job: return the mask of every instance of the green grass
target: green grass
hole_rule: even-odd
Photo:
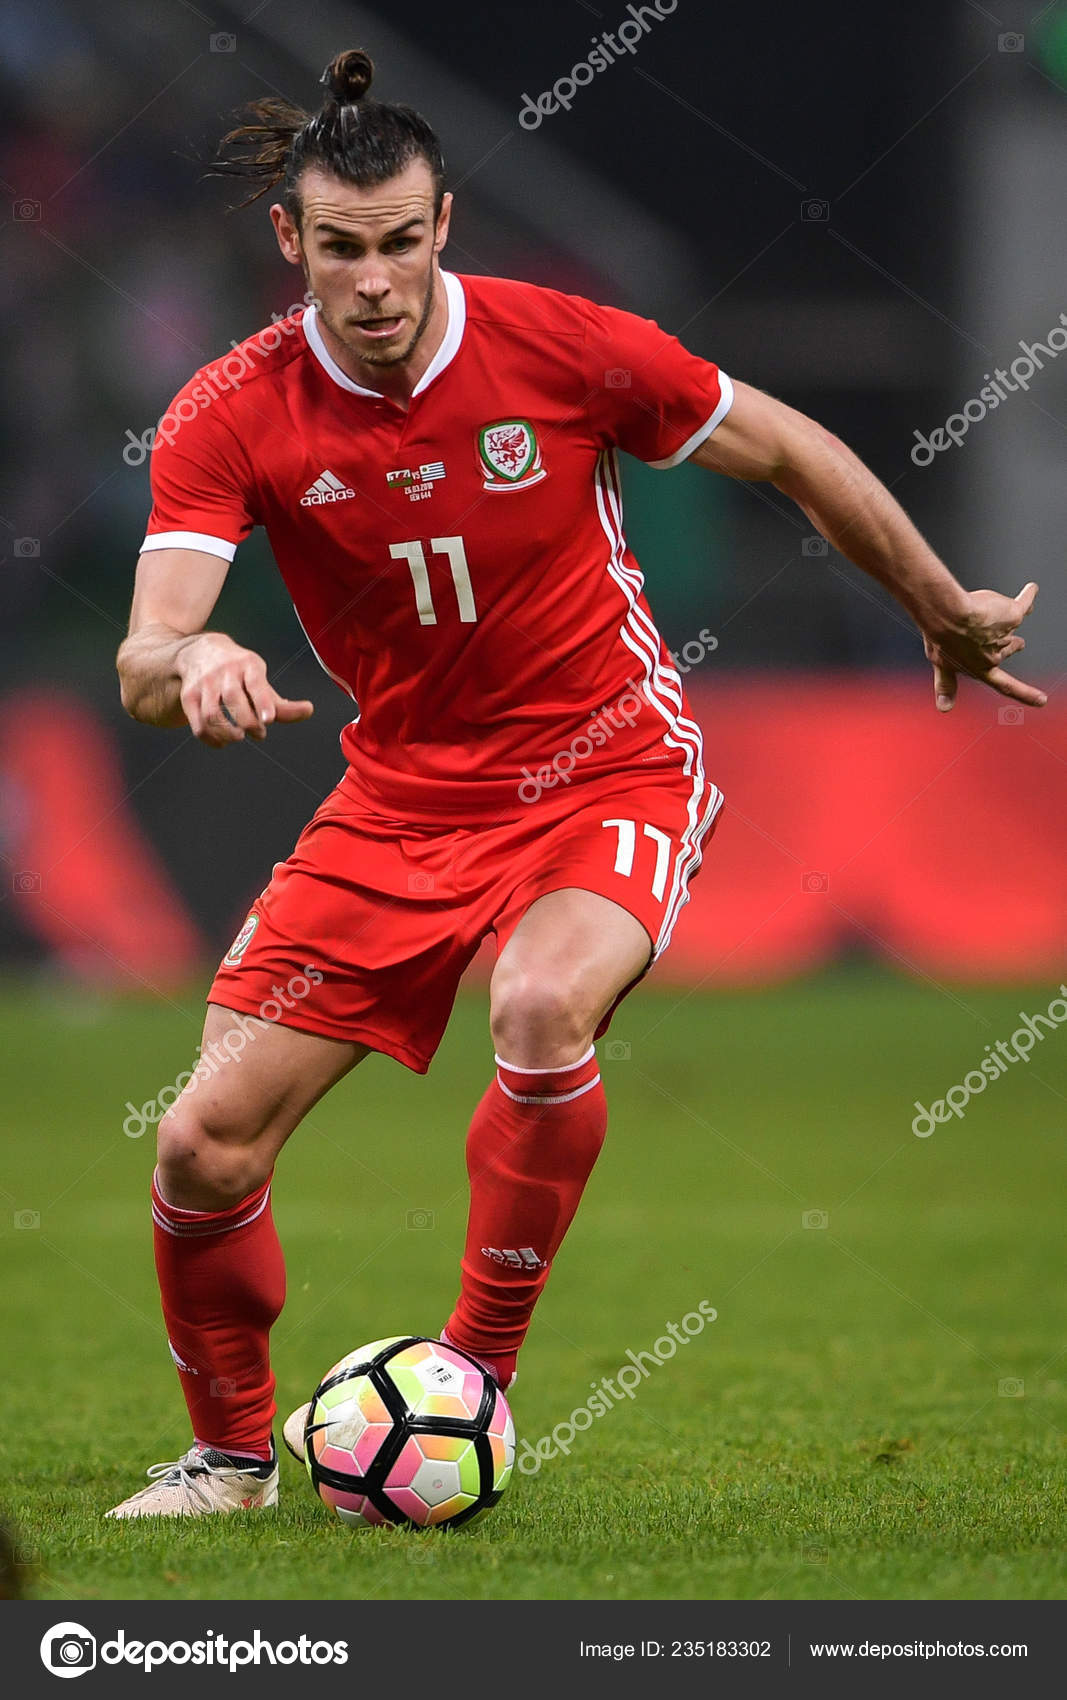
[[[7,1058],[0,1250],[6,1311],[0,1492],[28,1564],[27,1589],[45,1598],[1062,1598],[1067,1588],[1067,1371],[1062,1210],[1067,1028],[925,1141],[911,1135],[912,1100],[930,1103],[1018,1025],[1017,1011],[1045,1009],[1054,987],[940,991],[862,969],[770,991],[703,996],[648,989],[623,1006],[612,1037],[631,1046],[628,1059],[601,1053],[613,1114],[607,1145],[524,1350],[514,1408],[520,1435],[535,1441],[585,1401],[591,1386],[706,1298],[719,1318],[533,1478],[517,1475],[499,1507],[475,1529],[447,1536],[352,1532],[332,1522],[288,1457],[277,1515],[156,1527],[100,1520],[152,1461],[177,1456],[189,1440],[157,1313],[146,1206],[152,1142],[123,1136],[124,1101],[149,1099],[186,1064],[198,1037],[198,1001],[111,1004],[87,1011],[24,988],[0,997],[0,1043]],[[315,1111],[279,1162],[275,1212],[288,1255],[290,1298],[274,1340],[283,1415],[342,1351],[382,1333],[436,1330],[451,1306],[465,1211],[463,1131],[492,1063],[481,994],[466,995],[427,1080],[373,1057]],[[15,1211],[40,1211],[39,1229],[15,1229]],[[826,1229],[801,1226],[806,1211],[828,1211]],[[408,1227],[411,1212],[433,1212],[431,1228]],[[1024,1383],[1021,1398],[997,1389],[1009,1378]]]

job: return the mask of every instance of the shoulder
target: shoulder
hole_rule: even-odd
[[[230,350],[199,367],[174,398],[164,419],[174,416],[184,424],[195,415],[210,413],[215,424],[232,423],[235,404],[253,387],[257,385],[257,401],[262,397],[264,385],[270,386],[270,380],[282,380],[293,364],[310,353],[302,327],[304,308],[300,307],[285,316],[275,315],[269,324],[239,343],[232,344]]]
[[[502,330],[550,331],[557,335],[571,335],[580,341],[585,338],[590,319],[598,310],[595,304],[582,297],[521,280],[463,274],[459,278],[464,290],[468,322]]]

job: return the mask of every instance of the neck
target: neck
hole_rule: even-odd
[[[412,392],[428,368],[441,345],[447,329],[449,316],[448,300],[439,266],[435,259],[433,270],[433,290],[430,314],[424,330],[407,361],[386,364],[363,361],[331,331],[320,314],[318,324],[326,348],[345,375],[363,387],[373,390],[405,409],[411,400]]]

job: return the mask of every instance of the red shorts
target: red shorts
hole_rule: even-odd
[[[219,968],[207,1001],[319,1035],[363,1043],[424,1074],[444,1033],[460,979],[487,934],[494,933],[498,953],[533,900],[559,888],[585,888],[612,900],[635,916],[651,937],[650,966],[666,947],[722,800],[714,785],[676,772],[653,781],[641,772],[543,793],[515,818],[464,828],[405,823],[383,815],[363,796],[350,772],[317,810],[287,861],[279,864]]]

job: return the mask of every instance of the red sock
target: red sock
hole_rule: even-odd
[[[460,1295],[445,1331],[457,1346],[492,1361],[502,1385],[506,1387],[553,1259],[567,1231],[601,1147],[606,1129],[607,1107],[593,1046],[577,1063],[553,1070],[516,1069],[497,1056],[498,1071],[475,1112],[466,1144],[471,1198]]]
[[[196,1439],[203,1445],[266,1459],[270,1454],[274,1383],[269,1362],[269,1332],[282,1307],[285,1294],[284,1261],[270,1210],[270,1180],[232,1208],[217,1212],[184,1211],[165,1202],[153,1176],[152,1195],[155,1258],[164,1320]]]

